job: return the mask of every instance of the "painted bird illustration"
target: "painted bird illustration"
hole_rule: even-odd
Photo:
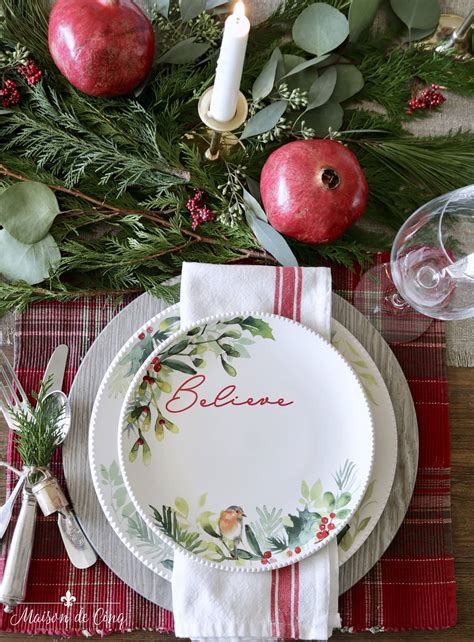
[[[237,546],[240,542],[242,537],[243,523],[243,519],[246,515],[241,507],[235,505],[231,505],[220,513],[218,524],[219,531],[224,544],[228,549],[232,558],[237,559]]]

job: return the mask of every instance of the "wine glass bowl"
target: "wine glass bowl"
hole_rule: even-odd
[[[392,248],[391,257],[391,274],[396,288],[405,301],[420,312],[430,317],[446,320],[467,318],[474,315],[474,257],[471,268],[469,257],[474,255],[474,184],[449,193],[435,199],[424,205],[411,216],[398,232]]]
[[[434,319],[450,320],[474,317],[474,184],[443,195],[427,203],[414,212],[399,230],[392,247],[390,262],[370,269],[362,277],[355,291],[354,305],[372,321],[388,341],[394,343],[411,341],[422,335]]]

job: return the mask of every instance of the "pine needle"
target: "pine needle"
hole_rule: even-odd
[[[48,381],[43,382],[38,393],[31,393],[36,402],[35,406],[28,403],[28,410],[21,408],[12,412],[12,416],[19,430],[15,437],[15,445],[25,466],[44,467],[48,466],[55,451],[62,439],[62,421],[65,409],[63,405],[57,404],[53,398],[46,398],[51,387],[52,377]]]

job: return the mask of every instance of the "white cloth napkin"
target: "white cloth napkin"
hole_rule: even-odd
[[[197,639],[225,638],[225,642],[233,640],[292,638],[297,639],[328,640],[334,627],[341,626],[338,612],[338,559],[337,544],[335,539],[317,553],[299,563],[278,570],[258,573],[236,573],[209,568],[175,551],[172,587],[176,636]],[[187,263],[183,265],[181,288],[181,323],[185,325],[206,317],[224,313],[243,312],[259,312],[274,313],[299,321],[330,340],[331,307],[331,270],[324,268],[292,268],[257,266],[228,266]]]

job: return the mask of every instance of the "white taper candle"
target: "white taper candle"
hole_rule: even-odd
[[[245,15],[245,7],[243,2],[236,2],[233,14],[226,19],[221,48],[217,66],[209,113],[212,118],[220,122],[227,122],[233,119],[236,112],[241,81],[250,26],[250,22]]]

